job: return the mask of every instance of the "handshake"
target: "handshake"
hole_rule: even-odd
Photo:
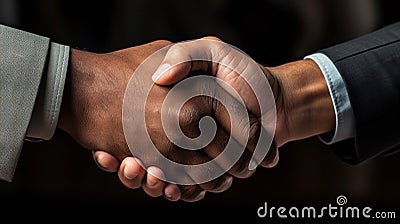
[[[335,126],[335,114],[328,88],[320,69],[314,61],[307,59],[296,61],[273,67],[266,67],[254,61],[244,53],[215,37],[207,37],[175,44],[161,40],[138,46],[108,53],[94,53],[71,48],[70,65],[64,91],[58,126],[84,147],[91,150],[98,166],[106,171],[118,173],[118,177],[125,186],[134,189],[142,187],[147,194],[153,197],[165,196],[169,200],[197,201],[202,199],[206,192],[223,192],[230,187],[234,178],[248,178],[254,173],[257,167],[272,168],[279,162],[278,148],[290,141],[302,139],[332,131]]]

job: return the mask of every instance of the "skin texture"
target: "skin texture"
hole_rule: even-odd
[[[171,43],[167,41],[156,41],[147,44],[105,54],[99,54],[73,49],[71,51],[71,57],[60,116],[58,127],[68,133],[79,143],[84,147],[93,151],[93,156],[97,165],[102,169],[109,172],[114,172],[118,171],[118,175],[125,186],[132,188],[142,187],[142,182],[148,183],[143,185],[144,191],[151,196],[157,197],[163,194],[164,188],[170,192],[179,192],[171,196],[171,200],[177,200],[181,198],[179,187],[172,184],[167,184],[160,180],[154,184],[150,184],[154,177],[150,175],[145,175],[146,171],[140,164],[138,160],[133,158],[125,143],[121,123],[121,110],[124,91],[130,76],[141,62],[151,54],[157,50]],[[121,159],[128,157],[130,158],[121,163]],[[129,171],[128,175],[123,175],[124,171]]]
[[[260,65],[270,84],[274,95],[277,112],[277,121],[273,147],[261,164],[263,167],[272,168],[278,163],[279,157],[278,148],[288,142],[332,131],[335,125],[335,119],[333,107],[327,86],[323,76],[317,65],[312,60],[300,60],[275,67],[265,67]],[[192,189],[190,195],[185,187],[167,184],[153,176],[153,172],[163,172],[152,167],[146,171],[140,165],[140,161],[115,149],[121,149],[121,147],[105,146],[100,147],[92,147],[94,159],[101,169],[111,172],[118,171],[118,175],[122,183],[128,187],[133,188],[143,187],[146,193],[155,197],[164,194],[167,199],[174,201],[181,199],[188,201],[196,201],[202,199],[206,191],[219,192],[226,190],[233,181],[230,175],[244,179],[253,173],[237,168],[248,164],[246,153],[234,169],[230,170],[227,177],[212,184],[198,186],[202,191]],[[191,72],[200,71],[223,79],[227,77],[223,69],[218,69],[218,65],[199,61],[183,64],[173,68],[162,77],[158,77],[155,81],[161,87],[166,88],[184,78]],[[225,132],[221,131],[215,139],[221,139],[230,134],[223,120],[222,115],[218,116],[218,111],[223,115],[224,109],[208,99],[203,98],[190,105],[188,111],[196,111],[197,117],[189,123],[196,122],[201,116],[208,115],[215,117]],[[240,95],[245,101],[247,108],[251,112],[250,117],[257,123],[260,116],[255,108],[254,96],[243,81],[238,77],[230,76],[228,81],[236,80],[230,83],[234,89],[241,90]],[[190,54],[190,42],[184,47],[180,46],[177,51],[172,47],[164,62],[171,64],[168,60],[173,60],[172,54],[177,54],[184,57]],[[204,150],[209,159],[218,154],[218,146],[211,150]],[[116,53],[124,60],[132,61],[132,55],[127,56],[125,50]],[[170,154],[170,158],[181,159],[187,162],[182,155]],[[155,91],[154,95],[160,95],[165,89]],[[217,37],[206,37],[206,39],[220,41]],[[207,157],[200,157],[195,162],[203,161]],[[87,143],[87,141],[80,139],[78,134],[78,142]],[[257,127],[253,132],[253,136],[257,136]],[[195,133],[192,128],[188,135]],[[195,126],[186,124],[188,128]],[[140,61],[136,54],[136,60]],[[251,146],[249,151],[251,156]],[[211,106],[212,111],[208,110]],[[153,99],[161,99],[156,97]],[[80,136],[88,136],[84,134]]]
[[[248,151],[240,159],[229,171],[218,178],[206,183],[195,185],[176,185],[163,182],[155,177],[157,172],[162,175],[162,171],[150,165],[145,171],[140,165],[141,161],[133,157],[126,143],[122,125],[122,106],[125,89],[130,78],[139,64],[155,51],[170,43],[166,41],[157,41],[143,45],[108,53],[99,54],[73,49],[71,53],[70,68],[66,84],[59,122],[59,128],[70,134],[72,138],[85,148],[95,151],[94,157],[100,167],[105,170],[114,172],[119,163],[123,160],[118,169],[118,175],[124,185],[131,188],[143,187],[144,191],[151,196],[156,197],[164,195],[172,201],[180,199],[190,202],[202,199],[206,192],[221,192],[226,190],[231,186],[232,177],[247,178],[254,172],[247,169],[251,155]],[[177,162],[187,164],[196,164],[203,163],[216,157],[223,149],[229,134],[220,126],[214,139],[209,146],[200,151],[184,150],[178,148],[171,143],[162,131],[161,118],[161,108],[164,98],[169,91],[169,87],[155,85],[150,92],[147,102],[145,116],[152,118],[146,125],[150,136],[159,151],[167,157]],[[207,116],[226,118],[227,114],[223,107],[217,102],[208,97],[197,97],[186,103],[179,114],[180,124],[184,133],[191,138],[199,134],[198,125],[200,118]],[[134,97],[146,97],[140,94]]]
[[[329,132],[335,129],[335,115],[332,101],[328,87],[321,71],[318,66],[314,61],[308,59],[306,60],[301,60],[288,63],[275,67],[266,67],[279,83],[281,90],[280,97],[282,102],[280,116],[278,114],[276,134],[275,138],[278,146],[279,147],[291,141],[299,140]]]
[[[274,139],[278,148],[288,142],[313,136],[331,131],[335,125],[335,118],[333,106],[327,85],[322,73],[317,64],[311,60],[300,60],[273,67],[260,66],[270,85],[275,99],[277,121]],[[260,112],[258,109],[258,103],[251,89],[243,78],[238,74],[218,64],[198,61],[190,61],[175,66],[164,75],[160,77],[156,77],[154,81],[160,85],[171,85],[185,78],[190,72],[197,71],[201,71],[217,77],[230,84],[240,95],[249,111],[258,119],[260,119]],[[197,50],[195,41],[177,44],[171,47],[160,67],[164,64],[176,64],[176,58],[192,58],[191,54]],[[208,49],[201,49],[206,53],[218,55],[220,51],[217,43],[222,41],[218,38],[214,37],[205,37],[201,39],[216,41],[215,45],[207,45]],[[228,53],[225,57],[230,57]]]

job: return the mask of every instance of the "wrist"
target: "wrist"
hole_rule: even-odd
[[[74,51],[72,48],[70,51],[70,58],[68,62],[67,72],[66,75],[65,80],[64,89],[61,106],[60,109],[59,117],[57,125],[57,128],[67,132],[70,121],[70,117],[68,112],[70,107],[71,89],[71,77],[72,69],[71,62],[73,57]]]
[[[321,71],[316,63],[311,60],[307,59],[289,63],[276,67],[268,68],[273,76],[275,76],[280,86],[280,96],[277,102],[277,115],[276,138],[277,145],[280,146],[287,142],[302,139],[332,131],[335,126],[335,114],[333,105],[327,84]]]

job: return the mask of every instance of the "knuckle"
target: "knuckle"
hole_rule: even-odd
[[[198,123],[201,117],[199,108],[195,105],[191,103],[186,103],[182,108],[178,116],[179,116],[179,124],[183,132],[190,137],[197,137],[198,133]],[[194,135],[196,136],[191,136]]]
[[[164,46],[172,44],[172,42],[168,40],[157,40],[153,42],[158,45]]]
[[[168,51],[168,54],[173,55],[179,55],[183,52],[185,52],[186,46],[185,48],[185,43],[175,43],[177,44],[173,44]]]
[[[197,118],[197,114],[195,108],[190,104],[186,104],[185,107],[183,107],[179,114],[179,119],[180,125],[186,126],[188,125],[192,125],[196,119]]]
[[[215,36],[209,35],[211,36],[206,36],[201,39],[205,39],[218,41],[221,41],[221,39]]]

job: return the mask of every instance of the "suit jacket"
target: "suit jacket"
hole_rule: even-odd
[[[347,88],[350,101],[354,112],[356,134],[354,139],[337,143],[333,145],[334,150],[339,157],[350,164],[358,164],[371,158],[381,155],[397,152],[400,141],[400,21],[358,38],[324,49],[320,51],[329,57],[335,65],[343,78]]]
[[[2,25],[0,25],[0,179],[11,181],[13,177],[17,163],[23,144],[27,137],[45,140],[50,139],[56,128],[63,90],[69,55],[69,47],[51,42],[48,38],[40,36]]]

